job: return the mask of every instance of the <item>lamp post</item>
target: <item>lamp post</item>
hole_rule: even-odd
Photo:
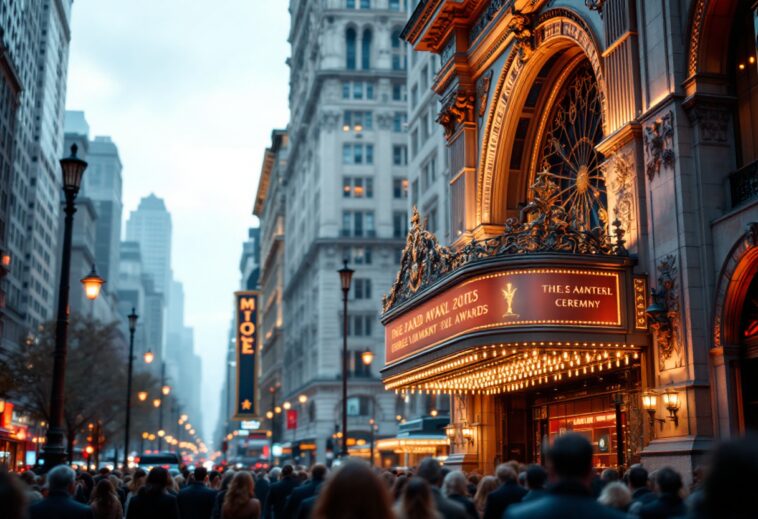
[[[123,466],[125,470],[128,469],[128,460],[130,433],[131,403],[132,383],[134,338],[138,317],[133,306],[131,313],[127,316],[130,336],[129,350],[126,405],[125,433]],[[147,395],[145,392],[145,399]]]
[[[354,270],[349,268],[347,259],[343,259],[343,268],[338,271],[340,278],[341,286],[343,297],[343,339],[342,362],[342,431],[341,456],[345,458],[348,454],[347,444],[348,440],[347,413],[347,389],[348,367],[348,352],[347,347],[348,325],[348,295]]]
[[[65,198],[65,209],[63,245],[61,264],[61,272],[59,289],[51,392],[49,425],[46,435],[46,441],[43,451],[44,467],[46,471],[64,462],[66,457],[63,426],[66,359],[67,355],[67,335],[69,311],[68,307],[73,219],[76,210],[75,201],[87,163],[76,156],[77,152],[77,144],[72,144],[70,156],[60,160]]]
[[[163,431],[163,396],[166,396],[170,393],[170,387],[165,384],[165,361],[161,361],[161,390],[162,396],[160,397],[161,401],[161,405],[158,406],[159,410],[159,431]],[[162,435],[159,435],[158,440],[158,450],[160,453],[162,446]]]

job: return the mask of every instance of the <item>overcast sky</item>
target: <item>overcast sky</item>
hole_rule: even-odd
[[[218,417],[221,386],[224,378],[224,353],[232,310],[232,294],[239,286],[238,263],[247,228],[257,221],[251,214],[264,148],[270,143],[270,130],[287,125],[288,69],[285,62],[289,49],[287,42],[289,18],[286,0],[76,0],[73,7],[72,34],[68,75],[67,110],[84,110],[90,127],[90,135],[111,135],[118,148],[124,168],[124,220],[137,205],[140,198],[152,192],[165,199],[173,220],[173,266],[175,277],[185,284],[185,323],[195,329],[195,349],[203,358],[202,391],[204,412],[203,437],[210,443]]]

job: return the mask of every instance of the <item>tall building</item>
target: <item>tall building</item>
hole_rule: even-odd
[[[119,252],[118,305],[120,315],[125,316],[130,314],[133,308],[139,316],[138,325],[135,335],[135,357],[140,358],[150,349],[155,352],[154,346],[148,339],[148,330],[154,330],[151,320],[155,317],[147,310],[149,297],[151,297],[152,284],[150,280],[150,275],[145,272],[139,243],[126,241],[121,243]],[[125,323],[124,331],[128,333]]]
[[[285,218],[286,212],[284,175],[287,165],[288,139],[286,130],[273,130],[272,135],[272,143],[265,153],[253,212],[260,220],[260,286],[263,304],[260,322],[261,352],[259,357],[261,362],[260,395],[261,414],[275,407],[278,394],[282,386],[285,330],[284,315],[284,293]],[[274,439],[281,438],[280,420],[270,420],[268,425]]]
[[[364,446],[371,438],[371,419],[377,422],[380,436],[396,433],[396,396],[383,390],[377,371],[383,361],[378,299],[382,289],[390,284],[407,231],[407,153],[406,48],[399,35],[407,17],[402,2],[385,0],[364,1],[334,0],[319,3],[300,0],[290,1],[291,27],[289,152],[284,178],[286,207],[285,225],[284,320],[287,324],[283,361],[288,370],[280,394],[281,401],[290,401],[298,413],[297,429],[286,432],[296,458],[301,445],[307,445],[308,456],[322,461],[332,457],[337,447],[333,437],[341,421],[341,375],[342,303],[338,271],[345,257],[356,271],[350,295],[349,344],[348,446]],[[377,354],[373,366],[363,365],[360,353],[369,350]]]
[[[13,133],[3,133],[6,151],[13,149],[12,173],[5,168],[0,173],[7,179],[12,177],[12,182],[4,185],[7,206],[3,247],[9,251],[11,259],[9,272],[3,281],[6,303],[3,313],[3,345],[7,347],[18,345],[41,323],[53,317],[59,271],[58,231],[61,221],[60,200],[61,196],[59,159],[63,153],[63,122],[70,30],[71,0],[41,0],[36,2],[1,2],[0,7],[0,27],[3,39],[4,91],[14,91],[17,83],[20,89]]]
[[[153,194],[142,198],[137,209],[131,212],[126,224],[126,239],[140,243],[146,272],[152,275],[156,291],[164,295],[168,301],[170,286],[172,280],[171,267],[171,251],[172,227],[171,216],[167,209],[164,200]]]

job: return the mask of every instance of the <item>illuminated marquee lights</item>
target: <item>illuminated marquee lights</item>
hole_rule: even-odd
[[[417,369],[405,374],[388,378],[385,382],[386,389],[401,392],[436,394],[482,394],[489,395],[522,390],[540,385],[593,375],[630,365],[639,358],[638,348],[623,343],[563,342],[545,341],[483,346],[429,366]]]

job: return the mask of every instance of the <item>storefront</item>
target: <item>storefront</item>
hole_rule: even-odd
[[[27,465],[27,452],[32,450],[32,444],[28,426],[27,426],[25,417],[23,420],[14,412],[15,408],[14,404],[8,401],[0,400],[0,467],[4,466],[12,470],[16,471],[24,469]]]

